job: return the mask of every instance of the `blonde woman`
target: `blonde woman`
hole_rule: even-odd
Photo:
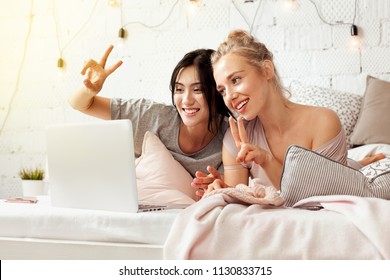
[[[230,128],[224,136],[222,156],[225,170],[224,178],[218,178],[214,173],[208,176],[213,183],[208,186],[208,191],[218,188],[234,186],[238,184],[248,184],[248,177],[259,178],[263,185],[271,185],[279,189],[283,163],[286,152],[290,145],[297,145],[317,152],[329,158],[347,165],[347,150],[346,137],[338,116],[334,111],[323,107],[307,106],[291,102],[286,96],[286,91],[283,87],[273,60],[273,55],[264,44],[258,41],[246,31],[236,30],[230,33],[226,39],[212,56],[213,71],[218,91],[222,96],[227,107],[239,115],[236,122],[230,117]],[[197,183],[201,185],[202,178],[196,178]]]

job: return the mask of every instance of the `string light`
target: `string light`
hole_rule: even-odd
[[[246,18],[242,12],[238,7],[235,1],[233,0],[232,1],[234,7],[238,12],[244,20],[248,26],[249,30],[250,33],[252,34],[255,21],[257,17],[259,11],[262,4],[262,0],[259,0],[259,2],[254,15],[251,22],[249,22],[247,18]],[[245,3],[243,4],[247,3],[251,3],[255,2],[252,0],[248,0],[243,2]]]
[[[358,36],[358,29],[356,25],[352,24],[351,27],[351,36]]]
[[[117,8],[119,6],[119,2],[121,1],[117,0],[108,0],[108,5],[114,8]]]
[[[121,27],[118,31],[116,47],[116,50],[120,56],[123,56],[124,52],[123,50],[124,48],[125,40],[127,36],[127,32],[124,26],[123,21],[124,23],[123,14],[123,2],[121,1],[119,2],[120,20]]]
[[[63,58],[63,54],[65,50],[72,42],[81,32],[86,26],[92,18],[93,15],[96,9],[97,5],[99,1],[97,0],[96,0],[89,16],[82,26],[80,28],[71,38],[61,49],[60,39],[59,28],[57,19],[55,9],[54,1],[52,1],[52,13],[56,27],[56,33],[58,49],[60,54],[60,58],[57,61],[57,71],[60,76],[62,76],[65,70],[65,61]]]
[[[321,21],[328,25],[332,26],[339,25],[351,25],[351,30],[350,28],[351,36],[351,45],[354,47],[359,47],[360,45],[360,39],[358,35],[358,28],[356,24],[355,23],[357,11],[357,0],[355,0],[354,5],[355,6],[354,11],[354,15],[352,23],[347,23],[341,22],[331,23],[326,21],[323,17],[318,8],[316,3],[312,0],[309,0],[314,6]],[[296,1],[294,0],[287,0],[290,1]]]
[[[285,3],[285,7],[290,10],[296,9],[298,6],[298,1],[296,0],[287,0]]]
[[[122,39],[125,39],[127,34],[126,30],[124,28],[120,28],[118,32],[118,37]]]
[[[358,35],[358,27],[354,24],[352,24],[351,27],[351,37],[352,35],[351,41],[351,45],[352,47],[357,48],[360,46],[360,39]]]
[[[118,33],[118,37],[117,41],[116,48],[119,54],[123,55],[123,49],[125,44],[125,40],[127,36],[127,31],[123,27],[119,29]]]
[[[64,60],[61,58],[59,58],[57,62],[57,67],[59,68],[63,68],[64,64]]]
[[[152,29],[155,28],[162,26],[170,17],[172,14],[174,10],[174,9],[180,1],[181,0],[176,0],[176,1],[172,6],[168,14],[165,19],[160,22],[160,23],[153,25],[149,25],[142,22],[138,21],[129,22],[125,24],[122,24],[122,28],[123,28],[130,25],[137,24],[138,24],[144,27]],[[190,0],[190,2],[195,1],[193,2],[198,2],[198,0]]]
[[[25,63],[26,62],[27,52],[32,31],[33,20],[34,12],[34,0],[32,0],[30,6],[28,17],[28,27],[26,35],[24,39],[24,42],[23,51],[20,63],[18,69],[17,73],[15,86],[8,104],[7,105],[9,106],[5,106],[6,110],[5,115],[1,124],[0,131],[0,138],[2,135],[5,127],[8,121],[10,115],[11,109],[13,106],[15,99],[16,96],[19,91],[20,83]]]
[[[65,64],[65,63],[63,59],[63,58],[60,57],[57,61],[57,73],[59,77],[62,77],[64,73],[65,67],[64,68]]]
[[[200,8],[200,2],[197,0],[189,0],[189,5],[187,5],[187,10],[189,15],[193,15],[197,13]]]

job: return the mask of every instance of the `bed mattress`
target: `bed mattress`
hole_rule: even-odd
[[[163,245],[166,239],[173,222],[178,213],[183,210],[178,209],[141,213],[124,213],[105,211],[52,207],[48,196],[40,196],[37,203],[33,204],[21,203],[11,203],[7,202],[3,199],[0,200],[0,236],[4,237],[21,238],[34,238],[43,239],[108,242],[149,244],[158,245]]]

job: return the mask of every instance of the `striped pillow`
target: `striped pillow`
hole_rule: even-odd
[[[365,197],[374,197],[386,199],[390,199],[390,170],[384,172],[372,178],[367,177],[360,171],[339,163],[313,151],[295,145],[290,146],[286,154],[281,180],[281,195],[286,201],[285,206],[290,207],[300,200],[306,198],[314,196],[333,195],[349,195]]]

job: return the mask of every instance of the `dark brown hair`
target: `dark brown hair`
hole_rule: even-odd
[[[214,50],[210,49],[197,49],[186,54],[177,64],[172,73],[170,83],[170,90],[172,94],[172,103],[175,107],[174,100],[174,93],[178,75],[182,69],[191,66],[195,66],[197,72],[202,86],[204,96],[208,105],[209,113],[208,130],[212,132],[214,122],[218,132],[224,116],[228,116],[232,114],[226,106],[221,95],[218,92],[216,88],[216,83],[214,79],[211,61],[211,56]]]

